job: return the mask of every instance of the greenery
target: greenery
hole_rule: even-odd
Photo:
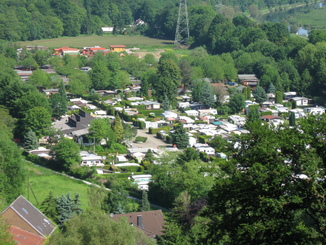
[[[10,229],[10,225],[6,223],[3,217],[1,215],[0,220],[0,241],[1,241],[3,245],[14,245],[16,244],[12,239],[12,235],[7,231]]]
[[[147,141],[147,137],[137,136],[135,139],[136,142],[146,142]]]
[[[68,46],[77,48],[97,46],[106,47],[111,44],[117,44],[125,45],[129,47],[141,46],[148,47],[153,47],[153,49],[157,49],[172,46],[174,41],[168,39],[164,39],[152,37],[149,37],[141,35],[136,36],[118,35],[105,35],[101,36],[93,35],[87,36],[89,35],[81,35],[76,37],[64,37],[60,38],[46,39],[31,41],[17,42],[21,46],[33,46],[33,45],[49,47],[49,48],[62,47]]]
[[[142,232],[137,230],[135,227],[130,225],[127,221],[123,219],[117,222],[111,218],[108,214],[102,211],[92,211],[84,211],[82,214],[74,217],[67,221],[65,230],[61,233],[57,233],[52,236],[49,241],[49,244],[53,245],[74,244],[106,244],[110,245],[119,244],[155,244],[154,240],[146,237]],[[120,235],[116,235],[118,231]]]
[[[50,190],[52,193],[53,197],[60,197],[64,193],[79,193],[82,206],[83,209],[86,209],[88,205],[88,197],[87,192],[90,187],[81,181],[75,180],[65,176],[59,174],[49,169],[43,167],[39,167],[29,162],[24,162],[25,170],[29,180],[29,184],[26,180],[23,184],[22,194],[27,198],[28,198],[31,203],[37,207],[40,207],[41,203],[48,197]],[[31,190],[28,196],[28,188],[32,188],[33,191],[36,197],[36,200],[33,195],[32,197]],[[30,187],[27,185],[30,184]]]
[[[183,126],[183,124],[181,121],[174,126],[174,132],[172,135],[172,143],[178,147],[179,149],[183,149],[187,147],[189,143],[189,137],[187,134],[186,130]]]
[[[75,194],[74,198],[71,198],[69,192],[67,195],[63,195],[59,198],[57,200],[56,211],[57,209],[57,223],[61,229],[63,229],[65,225],[66,222],[72,217],[76,215],[81,214],[83,210],[79,207],[80,205],[79,195]]]
[[[309,11],[308,11],[297,13],[289,18],[289,22],[294,24],[311,28],[316,29],[324,29],[326,28],[325,24],[326,18],[325,16],[326,10],[325,8],[317,8],[315,9],[309,9]]]
[[[57,143],[53,149],[55,160],[57,163],[58,168],[62,170],[71,170],[71,168],[75,165],[79,165],[81,161],[80,152],[80,146],[72,140],[70,139],[63,138]]]
[[[261,104],[262,103],[266,101],[267,101],[267,96],[264,90],[261,86],[257,86],[253,91],[253,95],[257,103]]]
[[[24,140],[23,145],[24,143],[24,149],[30,150],[34,150],[35,149],[39,146],[38,139],[36,136],[36,135],[33,131],[29,130],[24,136]]]
[[[142,212],[146,211],[150,211],[150,203],[149,203],[147,191],[143,190],[142,193],[141,205],[140,210]]]
[[[285,243],[289,241],[308,244],[322,244],[324,240],[324,232],[319,229],[324,219],[320,213],[319,200],[325,195],[324,190],[318,187],[323,184],[319,181],[320,167],[324,165],[324,157],[318,142],[312,136],[324,132],[321,128],[325,121],[325,116],[319,119],[311,117],[306,120],[302,120],[300,130],[304,130],[300,134],[297,128],[289,128],[277,129],[277,133],[266,125],[256,124],[249,135],[241,136],[238,139],[244,147],[240,147],[235,154],[235,162],[239,163],[238,167],[245,168],[247,171],[236,170],[229,178],[217,180],[208,200],[208,209],[205,213],[210,220],[207,238],[208,243],[214,243],[218,241],[241,244],[256,243]],[[299,177],[303,174],[308,178]],[[283,163],[288,158],[287,164]],[[282,231],[276,232],[281,227]],[[310,147],[306,148],[307,143]]]

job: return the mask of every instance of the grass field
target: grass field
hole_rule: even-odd
[[[302,26],[308,27],[314,29],[326,29],[326,8],[320,8],[316,9],[312,9],[306,12],[298,13],[289,19],[289,22],[292,23]]]
[[[69,193],[74,196],[74,193],[78,193],[80,196],[82,207],[84,210],[88,204],[88,198],[87,191],[89,188],[89,186],[80,181],[74,180],[56,173],[51,170],[44,168],[35,166],[35,165],[29,162],[26,162],[25,166],[27,170],[29,177],[30,184],[39,204],[46,198],[50,191],[52,191],[54,195],[59,197],[63,194]],[[33,195],[31,190],[29,190],[29,201],[37,207],[39,207]],[[28,181],[24,184],[23,194],[25,198],[28,198]]]
[[[77,48],[97,46],[105,47],[109,47],[109,45],[125,45],[128,47],[144,47],[148,46],[154,47],[173,46],[173,40],[167,40],[147,37],[145,36],[123,36],[121,35],[117,36],[111,35],[97,36],[93,35],[91,36],[65,37],[52,39],[37,40],[33,41],[17,42],[18,45],[25,46],[30,46],[34,45],[43,46],[50,48],[54,48],[67,46]]]

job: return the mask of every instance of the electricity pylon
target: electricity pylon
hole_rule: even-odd
[[[185,0],[180,0],[178,16],[176,31],[174,44],[177,46],[187,44],[188,40],[189,40],[189,24],[187,6],[187,1]]]

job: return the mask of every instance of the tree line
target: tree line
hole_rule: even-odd
[[[77,36],[81,34],[102,34],[101,26],[113,26],[117,30],[122,30],[127,27],[139,18],[143,20],[148,24],[148,33],[159,35],[163,34],[168,37],[174,36],[179,1],[175,0],[164,1],[152,0],[119,1],[115,0],[79,0],[75,1],[55,0],[28,0],[24,1],[14,0],[6,0],[1,2],[0,21],[0,39],[14,41],[35,40],[45,38],[55,38],[61,36]],[[191,31],[193,33],[202,31],[211,15],[219,11],[233,18],[236,13],[247,10],[250,6],[254,5],[258,8],[273,7],[280,5],[311,2],[313,1],[294,0],[280,1],[262,0],[256,1],[250,0],[246,1],[232,0],[219,1],[215,0],[208,1],[188,1]],[[147,27],[140,27],[142,33]]]

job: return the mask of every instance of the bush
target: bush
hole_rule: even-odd
[[[148,161],[143,161],[142,164],[144,168],[144,169],[148,170],[151,166],[151,163]]]
[[[135,140],[137,142],[146,142],[147,141],[147,137],[137,136]]]
[[[159,132],[158,133],[157,131],[156,136],[158,139],[163,139],[163,134]]]
[[[265,112],[261,112],[261,116],[272,115],[272,111],[263,111]]]
[[[112,143],[110,148],[106,151],[110,153],[115,153],[117,152],[121,154],[125,154],[128,153],[127,148],[127,147],[118,143],[114,142],[115,143]]]
[[[163,130],[164,131],[169,132],[170,131],[170,127],[166,126],[167,127],[155,128],[151,128],[150,126],[149,131],[149,133],[152,134],[156,134],[158,132]]]
[[[210,140],[207,140],[212,138],[212,136],[201,135],[198,137],[199,143],[207,143],[207,141],[208,141]]]
[[[207,124],[207,122],[205,121],[197,120],[196,119],[194,123],[197,124]]]
[[[144,121],[137,121],[139,122],[137,126],[141,129],[145,129],[146,127],[146,125]]]
[[[155,115],[162,115],[160,114],[164,112],[164,110],[138,110],[139,114],[144,114],[145,116],[149,116],[150,113],[155,113]]]
[[[127,166],[125,167],[120,167],[121,170],[124,170],[130,172],[140,172],[138,171],[139,167],[137,166]]]
[[[173,139],[172,136],[168,135],[165,137],[165,139],[166,143],[171,144],[172,144]]]
[[[209,161],[209,157],[208,157],[207,153],[203,152],[199,152],[200,158],[202,161],[207,162]]]

